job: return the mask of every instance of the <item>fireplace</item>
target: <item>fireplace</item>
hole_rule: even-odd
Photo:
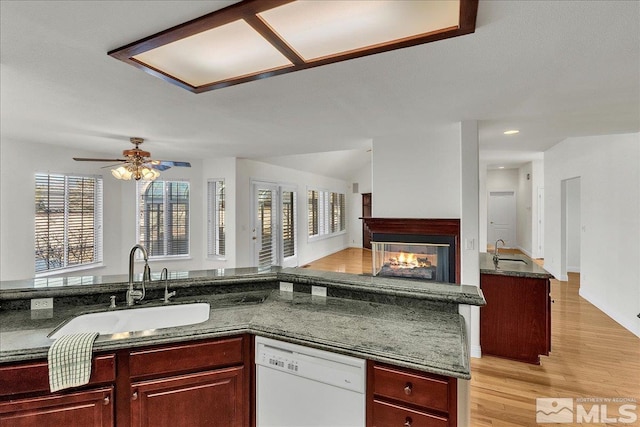
[[[373,275],[386,276],[453,283],[460,283],[460,221],[456,219],[416,219],[394,218],[362,218],[367,229],[371,236],[373,265]]]

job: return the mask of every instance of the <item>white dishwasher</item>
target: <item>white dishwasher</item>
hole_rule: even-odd
[[[365,389],[366,377],[364,360],[256,336],[256,427],[365,427]]]

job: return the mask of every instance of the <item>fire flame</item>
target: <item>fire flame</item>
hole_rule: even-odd
[[[418,258],[416,254],[412,253],[406,253],[401,251],[396,257],[392,257],[388,258],[388,264],[391,268],[400,269],[409,269],[423,267],[431,267],[431,262],[426,258]]]

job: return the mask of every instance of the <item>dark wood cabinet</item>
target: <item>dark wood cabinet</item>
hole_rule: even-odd
[[[251,338],[247,335],[216,339],[154,346],[118,353],[119,380],[118,384],[119,398],[117,403],[118,413],[117,425],[137,427],[175,427],[185,425],[196,427],[240,427],[249,425],[249,398],[250,388]]]
[[[90,382],[86,387],[49,393],[47,360],[0,365],[0,425],[16,427],[36,426],[40,427],[147,426],[159,427],[198,426],[217,427],[241,427],[250,425],[251,358],[252,338],[246,335],[174,344],[158,345],[137,349],[124,349],[112,354],[94,356]]]
[[[0,402],[0,425],[15,427],[106,427],[114,425],[113,387],[99,389],[26,398]]]
[[[107,354],[94,356],[89,384],[84,387],[62,391],[51,394],[49,390],[47,361],[40,361],[10,364],[0,366],[0,426],[22,427],[32,426],[45,427],[69,426],[74,427],[114,426],[114,404],[115,354]]]
[[[481,288],[487,302],[486,306],[480,308],[480,338],[482,353],[535,364],[540,364],[540,355],[548,355],[551,349],[551,311],[550,284],[549,279],[487,274],[481,274]]]
[[[367,368],[367,427],[407,426],[416,427],[452,427],[457,425],[457,380],[454,378],[421,372],[373,362],[369,361]]]
[[[174,427],[187,424],[191,427],[242,427],[244,420],[243,367],[231,368],[174,377],[166,379],[151,380],[132,384],[131,391],[131,425],[137,427]]]

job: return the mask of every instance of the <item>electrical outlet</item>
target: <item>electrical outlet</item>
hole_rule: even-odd
[[[31,299],[31,310],[52,309],[53,309],[53,298],[42,298],[38,299]]]
[[[327,291],[326,287],[318,286],[312,286],[312,296],[326,297],[327,295]]]
[[[280,282],[279,289],[284,292],[293,292],[293,283],[287,282]]]

